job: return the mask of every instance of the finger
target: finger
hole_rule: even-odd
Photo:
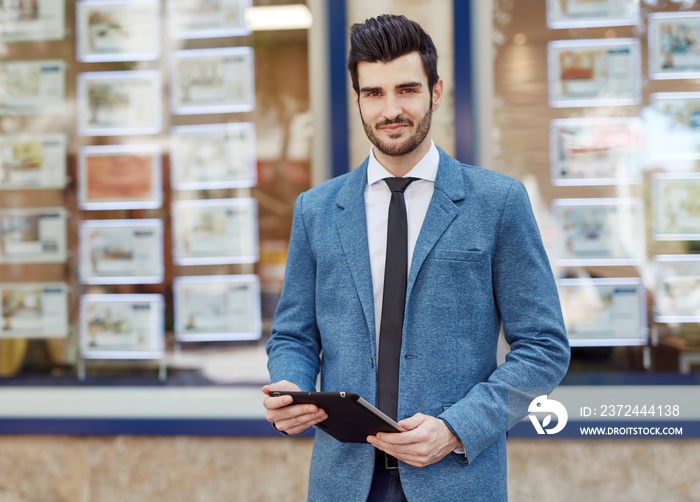
[[[276,423],[285,420],[299,420],[306,415],[310,415],[312,416],[320,410],[314,405],[291,405],[289,406],[284,406],[280,408],[276,408],[268,409],[266,413],[266,419],[270,422]]]
[[[414,415],[399,422],[400,426],[407,430],[412,430],[416,428],[422,424],[431,417],[429,417],[421,413],[418,413]]]
[[[419,432],[414,430],[415,431],[409,431],[398,433],[385,433],[381,432],[376,435],[377,440],[381,442],[381,444],[389,446],[410,445],[421,441],[421,435]]]
[[[266,409],[271,410],[277,409],[285,407],[289,405],[293,402],[293,397],[286,395],[284,396],[272,397],[268,397],[263,400],[263,405]]]
[[[262,392],[269,396],[273,391],[298,391],[300,390],[298,386],[288,381],[284,380],[280,380],[280,381],[269,384],[264,385],[262,388]]]
[[[289,434],[298,434],[303,432],[312,426],[327,419],[327,415],[323,410],[319,410],[314,414],[308,414],[288,419],[283,419],[273,422],[276,428]]]

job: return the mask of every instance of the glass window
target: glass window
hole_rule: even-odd
[[[263,344],[281,288],[293,205],[298,194],[311,186],[310,161],[312,126],[309,97],[308,48],[309,9],[286,1],[121,0],[64,2],[34,0],[0,3],[0,273],[3,318],[0,327],[0,373],[8,384],[36,383],[149,384],[199,385],[266,382],[267,376]],[[287,27],[269,25],[280,12],[268,9],[292,7],[281,16]],[[302,24],[288,25],[300,13]]]
[[[592,371],[640,371],[689,373],[700,358],[699,340],[700,300],[700,95],[697,84],[700,73],[700,16],[696,2],[659,1],[597,2],[574,0],[539,2],[495,0],[491,14],[494,57],[491,66],[493,97],[486,123],[492,120],[491,135],[482,141],[490,167],[523,180],[529,191],[546,246],[559,281],[561,300],[572,348],[571,376]]]

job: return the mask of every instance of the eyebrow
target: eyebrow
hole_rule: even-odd
[[[394,87],[397,89],[409,88],[418,87],[422,87],[422,83],[420,82],[415,81],[413,82],[408,82],[400,84]]]
[[[411,81],[396,85],[394,88],[397,89],[411,88],[418,87],[422,87],[422,83],[417,81]],[[371,92],[377,92],[382,90],[382,87],[376,86],[372,87],[363,87],[359,90],[364,93]]]

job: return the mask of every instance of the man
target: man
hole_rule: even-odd
[[[383,401],[385,341],[393,335],[383,313],[396,310],[394,296],[403,288],[394,286],[393,270],[405,268],[405,306],[401,298],[397,358],[398,397],[393,409],[404,433],[381,433],[368,438],[368,444],[341,443],[320,430],[316,432],[309,484],[309,501],[401,500],[432,501],[507,500],[505,432],[526,414],[531,399],[551,391],[560,381],[568,367],[569,350],[554,281],[523,184],[499,173],[460,164],[434,145],[430,137],[431,117],[440,104],[444,86],[437,73],[437,54],[431,39],[419,25],[401,16],[384,15],[353,26],[348,64],[360,119],[373,146],[367,160],[355,170],[301,194],[296,204],[284,287],[267,347],[272,384],[263,387],[268,420],[282,433],[297,434],[326,419],[326,413],[312,405],[292,405],[290,396],[270,397],[272,390],[314,390],[320,372],[322,390],[355,392],[371,402]],[[389,248],[396,230],[389,207],[402,189],[405,206],[407,266],[393,264],[403,253]],[[497,368],[496,347],[501,325],[511,349],[505,363]],[[392,177],[416,178],[397,190]]]

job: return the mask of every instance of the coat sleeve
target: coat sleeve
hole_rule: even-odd
[[[308,237],[303,214],[303,193],[295,204],[293,221],[286,266],[284,284],[273,322],[271,336],[266,346],[268,357],[268,368],[272,382],[287,380],[297,385],[304,391],[314,391],[320,366],[320,338],[315,319],[316,297],[315,290],[316,260]]]
[[[521,182],[514,179],[506,198],[495,242],[492,266],[492,278],[495,303],[502,320],[505,337],[511,349],[504,363],[492,372],[488,379],[472,387],[465,397],[440,415],[465,446],[467,458],[470,462],[527,414],[530,402],[539,395],[548,394],[560,383],[568,367],[570,351],[555,282],[525,188]]]

